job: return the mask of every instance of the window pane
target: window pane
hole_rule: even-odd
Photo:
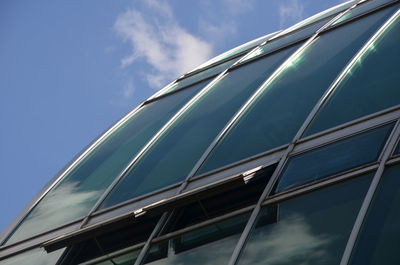
[[[394,152],[394,154],[400,154],[400,144],[399,142]]]
[[[389,2],[391,2],[394,0],[371,0],[363,3],[352,9],[337,20],[331,25],[334,25],[347,21],[364,13],[374,9]]]
[[[228,68],[240,58],[235,58],[225,62],[198,73],[183,79],[171,85],[172,86],[163,92],[165,93],[176,90],[194,83],[204,79],[220,73]]]
[[[398,70],[398,63],[400,59],[400,51],[399,47],[400,39],[400,18],[398,17],[362,55],[348,72],[322,107],[306,131],[305,136],[313,134],[378,111],[391,107],[400,103],[400,90],[397,85],[400,83],[400,76]],[[384,12],[393,11],[399,9],[399,4],[384,10]]]
[[[236,69],[229,73],[212,87],[176,121],[166,133],[150,148],[106,199],[102,206],[104,208],[183,180],[189,173],[202,154],[225,125],[252,93],[257,89],[270,73],[296,49],[294,47]]]
[[[244,249],[238,265],[251,264],[275,265],[280,264],[291,265],[306,264],[335,265],[339,264],[350,233],[364,197],[368,189],[373,173],[363,177],[354,179],[289,200],[263,209]]]
[[[1,265],[23,265],[27,264],[40,265],[52,265],[56,264],[57,261],[65,249],[61,249],[48,254],[47,254],[45,250],[43,249],[35,248],[37,249],[29,250],[27,251],[16,255],[1,261],[0,262]]]
[[[100,262],[94,263],[92,264],[101,265],[133,265],[136,260],[139,254],[141,249],[139,249],[122,255],[111,258],[108,259]]]
[[[296,186],[317,180],[365,164],[376,161],[393,127],[393,123],[355,136],[350,137],[345,139],[328,145],[293,157],[289,161],[278,183],[276,192],[280,192],[290,188]]]
[[[262,54],[268,53],[279,48],[312,35],[319,29],[327,23],[333,18],[330,17],[308,26],[290,34],[286,36],[281,37],[271,41],[255,50],[244,57],[241,61],[242,62],[248,61],[249,59],[253,58]]]
[[[247,111],[232,128],[219,144],[213,151],[200,169],[198,174],[203,173],[260,153],[285,144],[289,143],[293,138],[314,106],[345,65],[360,48],[370,36],[387,18],[390,12],[385,10],[336,29],[320,36],[282,71],[264,90]]]
[[[253,48],[261,43],[277,34],[278,33],[272,33],[265,36],[261,37],[252,41],[248,42],[244,44],[234,48],[217,56],[203,64],[196,69],[200,69],[217,62],[240,53],[246,50]]]
[[[357,0],[352,0],[354,1],[349,1],[333,7],[323,11],[304,20],[294,25],[280,33],[280,34],[284,34],[291,31],[295,30],[301,27],[304,27],[313,23],[319,20],[329,17],[333,15],[337,15],[338,13],[343,11],[349,8],[353,5],[359,1]]]
[[[249,217],[249,214],[239,216],[229,219],[216,224],[193,231],[171,239],[170,242],[166,241],[153,245],[151,249],[157,249],[164,248],[164,255],[160,257],[156,257],[149,255],[144,264],[160,265],[165,264],[171,265],[186,264],[194,265],[199,264],[216,265],[227,264],[229,260]],[[166,249],[170,247],[169,251]]]
[[[126,167],[129,162],[146,143],[196,92],[206,85],[207,81],[170,96],[161,99],[146,105],[127,121],[118,128],[97,147],[90,153],[51,190],[29,214],[7,242],[11,243],[58,226],[87,214],[102,193],[120,172]]]
[[[400,263],[400,260],[398,243],[400,235],[400,213],[399,209],[400,205],[400,166],[398,165],[386,169],[374,197],[366,218],[362,227],[358,238],[349,264],[354,265],[379,265],[383,264],[388,265],[396,265]]]

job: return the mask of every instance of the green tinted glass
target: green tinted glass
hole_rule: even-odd
[[[257,49],[250,53],[241,60],[241,62],[247,61],[257,56],[268,53],[275,50],[295,42],[303,39],[310,36],[327,23],[332,19],[331,17],[322,20],[303,28],[299,29],[299,30],[271,41],[262,46],[258,47]]]
[[[103,202],[102,208],[107,207],[178,182],[184,180],[200,157],[220,131],[249,97],[276,68],[284,60],[293,52],[295,48],[291,48],[238,68],[229,73],[216,83],[179,118],[144,155]]]
[[[165,264],[172,265],[185,264],[198,265],[203,264],[214,265],[227,264],[230,258],[240,236],[248,220],[249,214],[246,214],[229,219],[182,235],[160,243],[152,245],[153,250],[163,248],[165,254],[159,257],[155,257],[150,254],[144,263],[158,265]]]
[[[38,265],[53,265],[57,263],[57,261],[65,249],[61,249],[48,254],[44,249],[36,248],[35,249],[29,250],[16,255],[1,261],[0,262],[1,265],[23,265],[27,264]]]
[[[264,36],[244,44],[217,56],[214,58],[199,66],[197,69],[200,69],[217,62],[226,59],[230,57],[251,49],[277,34],[278,33],[272,33],[265,36]]]
[[[363,3],[352,9],[347,12],[332,24],[333,25],[339,24],[343,22],[347,21],[364,13],[374,9],[385,4],[389,2],[393,2],[393,0],[371,0]]]
[[[375,194],[371,205],[363,224],[349,263],[351,265],[396,265],[400,263],[400,257],[398,253],[398,242],[400,235],[400,213],[399,209],[400,205],[400,166],[398,165],[386,169],[382,177],[381,181]]]
[[[220,73],[228,68],[240,58],[235,58],[220,64],[212,67],[196,74],[189,76],[171,85],[168,89],[163,92],[166,93],[177,90],[204,79],[207,78],[214,76]]]
[[[386,28],[374,42],[370,44],[361,56],[349,70],[319,111],[305,133],[306,136],[319,132],[378,111],[394,106],[400,103],[400,89],[397,88],[400,81],[400,77],[398,69],[398,63],[400,59],[400,50],[398,45],[400,41],[400,18],[398,17],[390,26]],[[380,12],[393,12],[399,8],[399,4]]]
[[[392,12],[385,10],[323,34],[312,43],[287,65],[272,82],[265,86],[262,93],[216,147],[199,170],[198,174],[206,172],[252,156],[279,146],[289,143],[293,138],[314,106],[345,65],[360,48],[370,36],[387,18]]]
[[[173,95],[169,96],[148,104],[143,107],[127,121],[120,126],[109,136],[91,152],[56,185],[39,203],[28,215],[10,238],[8,243],[14,242],[55,227],[87,214],[90,209],[108,186],[114,179],[127,165],[137,153],[147,142],[194,94],[208,83],[208,80],[204,82]]]
[[[310,264],[338,265],[359,210],[369,186],[373,173],[367,176],[358,178],[288,200],[281,203],[263,208],[257,222],[250,235],[238,264],[261,264],[270,265],[283,264],[287,265]]]
[[[365,164],[376,161],[393,127],[393,123],[385,126],[362,133],[328,145],[290,158],[286,167],[281,176],[275,192],[280,192],[289,188],[317,180]]]

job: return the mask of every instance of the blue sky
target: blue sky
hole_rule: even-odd
[[[338,0],[174,0],[167,1],[155,0],[132,1],[124,0],[109,1],[103,0],[62,1],[52,0],[30,1],[26,0],[8,0],[0,2],[0,120],[2,125],[0,135],[0,210],[2,214],[0,221],[1,232],[46,183],[85,146],[130,110],[175,78],[221,52],[253,39],[289,26],[309,16],[342,2]]]

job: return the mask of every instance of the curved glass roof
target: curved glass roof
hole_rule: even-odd
[[[233,176],[244,174],[249,170],[274,164],[284,157],[286,148],[294,150],[312,149],[343,137],[338,130],[349,127],[349,135],[361,132],[364,121],[383,126],[374,120],[374,116],[385,115],[389,116],[383,123],[389,123],[400,103],[399,76],[397,64],[400,60],[400,5],[398,1],[369,0],[365,1],[350,1],[311,17],[285,30],[256,39],[217,56],[176,80],[147,100],[116,124],[96,141],[54,181],[13,226],[3,240],[4,245],[19,244],[24,241],[66,228],[61,234],[74,231],[119,217],[127,212],[136,214],[148,206],[169,200],[185,193],[196,192],[210,184],[227,182]],[[375,163],[390,132],[386,131],[377,140],[372,158],[359,156],[360,163]],[[308,179],[278,186],[280,191],[307,183]],[[344,141],[337,146],[347,146]]]

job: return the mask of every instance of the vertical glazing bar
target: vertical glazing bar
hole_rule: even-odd
[[[260,197],[256,206],[253,211],[239,240],[235,248],[228,265],[234,265],[236,264],[247,239],[261,209],[261,205],[263,202],[271,192],[277,180],[288,160],[288,155],[293,151],[295,144],[303,133],[306,127],[303,125],[307,122],[307,118],[306,120],[300,128],[292,141],[289,145],[279,162],[276,168],[263,192]],[[322,27],[301,47],[300,46],[299,50],[306,47],[304,46],[307,45],[314,39],[319,36],[320,32],[331,25],[333,23],[347,12],[349,11],[349,8],[336,16]],[[288,61],[283,64],[289,63]]]
[[[388,139],[387,143],[382,151],[381,155],[382,157],[380,161],[379,166],[375,174],[365,198],[359,212],[350,235],[344,252],[341,260],[340,265],[347,265],[350,259],[351,254],[363,222],[376,190],[378,186],[384,171],[386,163],[394,149],[395,149],[397,140],[400,135],[400,120],[398,120],[391,134]]]

